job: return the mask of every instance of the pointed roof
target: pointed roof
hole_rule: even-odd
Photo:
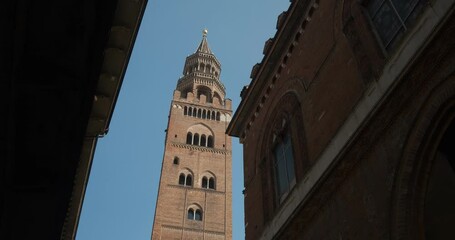
[[[203,36],[202,40],[197,49],[196,52],[199,52],[209,54],[213,54],[208,44],[207,39],[207,35],[208,31],[209,30],[205,29],[203,31]]]

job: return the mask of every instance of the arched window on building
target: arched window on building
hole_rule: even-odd
[[[213,189],[214,191],[215,187],[215,180],[212,176],[209,180],[208,188],[211,189]]]
[[[192,177],[189,173],[186,177],[185,182],[185,186],[192,186]]]
[[[208,136],[207,145],[207,147],[212,148],[214,147],[214,141],[213,136]]]
[[[192,207],[188,209],[187,219],[190,220],[202,221],[202,211],[199,209],[195,209]]]
[[[200,146],[206,147],[206,137],[203,133],[201,136]]]
[[[187,114],[187,110],[188,112],[187,106],[184,106],[184,114],[186,117]]]
[[[197,110],[195,107],[193,110],[192,116],[195,117],[197,116]]]
[[[194,220],[194,216],[195,214],[194,209],[191,208],[189,209],[188,210],[187,218],[190,220]]]
[[[211,112],[212,111],[208,110],[207,115],[207,119],[209,119],[210,121],[211,117]]]
[[[201,221],[202,221],[202,211],[198,209],[195,211],[195,216],[194,220]]]
[[[199,135],[200,134],[196,133],[194,135],[193,143],[191,144],[195,145],[199,145]]]
[[[189,172],[186,176],[184,173],[180,173],[179,178],[179,185],[191,187],[192,185],[192,176]]]
[[[220,112],[217,112],[216,119],[218,121],[220,121]]]
[[[178,165],[179,163],[179,158],[178,157],[174,157],[173,162],[173,164]]]
[[[185,174],[181,173],[179,176],[179,185],[185,185],[185,177],[186,179]]]
[[[207,177],[204,176],[202,179],[202,186],[201,184],[202,188],[206,189],[207,187],[208,189],[208,181]]]
[[[216,119],[215,113],[216,115],[215,111],[212,111],[211,119],[214,120]]]
[[[192,139],[193,137],[191,132],[189,132],[187,133],[186,144],[192,144]]]
[[[197,116],[199,118],[201,118],[202,113],[200,112],[202,112],[201,109],[198,109]]]
[[[206,119],[206,112],[205,108],[202,112],[202,118],[205,119]]]

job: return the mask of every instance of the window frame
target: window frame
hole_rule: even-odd
[[[369,21],[369,24],[374,35],[384,54],[387,55],[392,52],[398,47],[405,37],[409,29],[411,29],[416,22],[419,16],[423,11],[427,3],[428,5],[428,0],[416,0],[415,4],[409,12],[405,12],[407,13],[405,17],[401,16],[393,0],[365,0],[362,4],[364,9],[364,13]],[[391,38],[390,38],[386,44],[380,33],[378,25],[375,23],[374,19],[380,11],[383,5],[389,5],[393,13],[393,17],[399,20],[392,23],[397,23],[399,26]],[[378,6],[373,14],[370,13],[371,5],[369,4],[374,4],[374,2],[382,2],[377,4]],[[413,14],[415,18],[411,22],[407,22]]]
[[[295,149],[292,138],[292,133],[288,122],[286,122],[284,127],[280,131],[274,135],[271,151],[273,179],[275,195],[279,205],[283,203],[296,184],[296,180],[297,176],[296,172]],[[291,148],[291,153],[292,157],[290,160],[292,163],[293,178],[291,179],[286,178],[287,182],[285,191],[281,191],[280,188],[279,175],[278,177],[279,170],[277,166],[279,160],[276,159],[276,155],[275,150],[285,141],[283,140],[288,136],[289,146],[287,146]],[[288,160],[284,158],[284,166],[286,170],[286,176],[289,176],[288,169],[287,170],[288,164]],[[286,121],[284,117],[282,121]]]

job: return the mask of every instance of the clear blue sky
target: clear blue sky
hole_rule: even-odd
[[[181,75],[185,57],[195,51],[201,39],[203,27],[208,29],[208,43],[222,65],[221,79],[227,88],[227,97],[233,99],[233,106],[235,110],[240,101],[239,94],[243,86],[249,84],[251,68],[256,63],[261,61],[264,42],[275,34],[277,16],[289,6],[289,0],[149,0],[116,106],[108,135],[98,141],[76,240],[133,240],[150,239],[152,227],[164,146],[164,140],[170,103],[178,79]],[[244,239],[243,188],[242,148],[237,138],[233,138],[233,239]]]

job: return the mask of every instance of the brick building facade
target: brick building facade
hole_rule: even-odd
[[[195,53],[187,57],[183,71],[183,75],[178,81],[171,104],[161,174],[159,190],[152,235],[152,239],[232,239],[232,215],[231,211],[232,187],[231,139],[225,132],[232,115],[231,100],[225,98],[225,88],[220,79],[221,65],[209,48],[206,37],[207,32],[205,29],[202,41]]]
[[[246,239],[454,239],[452,228],[455,218],[455,154],[453,148],[455,140],[455,52],[453,34],[455,29],[454,0],[383,1],[379,0],[344,1],[292,0],[288,10],[278,17],[276,36],[265,43],[263,61],[252,68],[250,85],[241,90],[242,100],[227,131],[232,136],[238,137],[244,148],[245,225]]]

